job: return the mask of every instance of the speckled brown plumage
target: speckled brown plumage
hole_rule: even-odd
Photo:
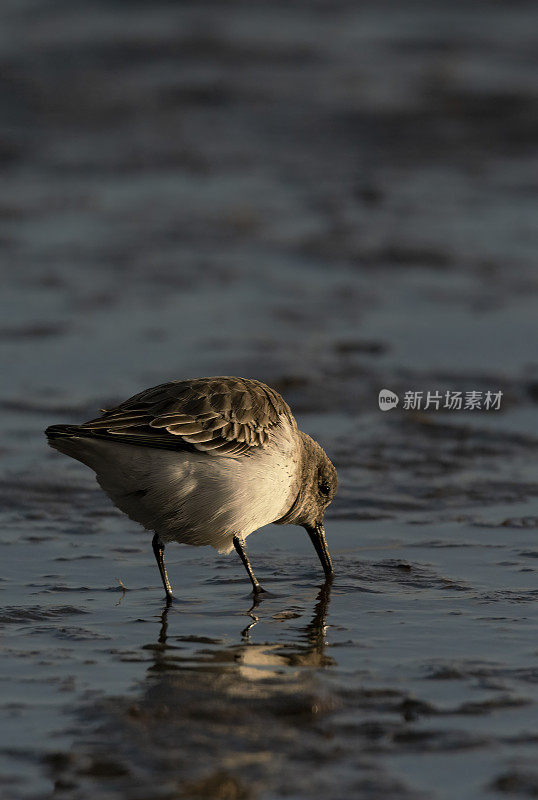
[[[80,426],[80,432],[137,444],[170,449],[192,449],[217,455],[237,456],[248,453],[252,448],[266,447],[272,429],[285,419],[295,425],[294,418],[288,405],[276,391],[256,380],[225,376],[168,382],[146,390],[134,396],[113,409],[105,411],[103,415]]]

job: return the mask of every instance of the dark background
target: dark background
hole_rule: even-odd
[[[536,618],[537,430],[538,6],[531,2],[103,2],[4,0],[0,9],[0,201],[2,292],[2,509],[0,620],[7,628],[0,759],[9,796],[40,799],[62,791],[67,798],[223,798],[298,796],[414,798],[491,798],[502,792],[536,796]],[[48,451],[42,433],[47,424],[92,418],[100,408],[168,379],[233,373],[265,380],[283,392],[305,430],[320,439],[338,468],[341,488],[326,523],[338,575],[329,612],[307,544],[282,544],[275,529],[251,540],[257,570],[278,588],[277,597],[262,604],[250,638],[240,566],[205,551],[170,551],[170,570],[192,604],[163,620],[149,541],[111,508],[82,467]],[[380,412],[376,400],[380,390],[503,391],[500,412]],[[117,574],[132,589],[116,608]]]
[[[4,336],[20,369],[8,392],[73,393],[73,385],[91,379],[95,396],[118,395],[170,376],[237,372],[269,379],[315,380],[359,366],[366,381],[338,383],[341,400],[356,409],[362,386],[387,367],[393,384],[398,369],[456,371],[476,381],[481,373],[492,373],[496,381],[536,369],[535,351],[537,94],[536,89],[536,9],[533,3],[290,2],[284,3],[11,2],[3,4],[1,66],[2,127],[0,131],[2,244],[8,283],[3,321]],[[29,385],[27,354],[39,355],[40,386]]]

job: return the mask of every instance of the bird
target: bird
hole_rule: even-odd
[[[121,511],[153,534],[152,547],[168,602],[174,598],[164,559],[165,546],[174,541],[194,546],[210,545],[220,553],[237,552],[250,578],[255,596],[265,592],[254,574],[245,546],[246,537],[267,523],[300,525],[308,532],[328,581],[334,573],[323,524],[324,513],[337,491],[337,471],[320,445],[299,428],[288,404],[278,392],[259,380],[228,376],[172,380],[142,391],[112,409],[101,409],[101,416],[81,424],[54,424],[44,431],[51,447],[91,467],[101,488]]]

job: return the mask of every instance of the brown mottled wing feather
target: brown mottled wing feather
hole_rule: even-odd
[[[193,449],[215,455],[237,456],[266,445],[272,429],[284,420],[295,423],[289,407],[278,393],[259,381],[232,377],[215,377],[172,382],[160,385],[136,395],[115,408],[104,413],[102,417],[83,424],[80,428],[81,432],[135,444],[172,449]]]

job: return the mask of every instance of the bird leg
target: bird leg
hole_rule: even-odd
[[[160,574],[166,594],[167,601],[171,601],[173,599],[172,588],[168,577],[164,560],[164,551],[165,547],[157,533],[153,536],[152,544],[153,550],[156,559]]]
[[[233,536],[233,543],[236,550],[239,555],[253,585],[253,590],[256,595],[265,591],[259,583],[254,574],[248,557],[244,547],[244,541],[237,536]]]

